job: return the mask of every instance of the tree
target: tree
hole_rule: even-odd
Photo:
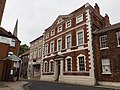
[[[20,46],[19,55],[23,54],[25,51],[29,50],[29,46],[28,46],[25,44],[21,45]]]

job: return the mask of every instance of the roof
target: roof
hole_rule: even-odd
[[[8,32],[2,27],[0,27],[0,35],[11,38],[15,38],[19,41],[20,41],[17,37],[13,35],[10,31]]]
[[[103,28],[99,30],[96,30],[92,33],[95,34],[101,33],[105,32],[119,28],[120,28],[120,23],[116,23],[116,24],[111,25]]]
[[[43,38],[43,35],[39,37],[30,42],[31,45],[32,42],[36,42],[34,41],[41,39],[39,38]]]
[[[30,54],[30,50],[27,51],[20,55],[20,57],[23,56]]]
[[[9,59],[12,61],[21,61],[21,59],[17,56],[14,54],[10,55],[6,58]]]

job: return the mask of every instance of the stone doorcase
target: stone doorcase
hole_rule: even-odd
[[[54,62],[54,81],[60,81],[60,80],[63,75],[63,60],[65,59],[62,58],[58,58],[54,60],[55,64]]]

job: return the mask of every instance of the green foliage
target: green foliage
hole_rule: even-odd
[[[19,55],[23,54],[25,51],[29,50],[29,46],[28,46],[25,44],[21,45],[20,46]]]

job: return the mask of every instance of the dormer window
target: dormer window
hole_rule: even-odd
[[[70,27],[71,27],[71,20],[70,20],[66,22],[66,29]]]
[[[62,25],[60,25],[59,27],[58,25],[57,31],[58,33],[62,31]]]

